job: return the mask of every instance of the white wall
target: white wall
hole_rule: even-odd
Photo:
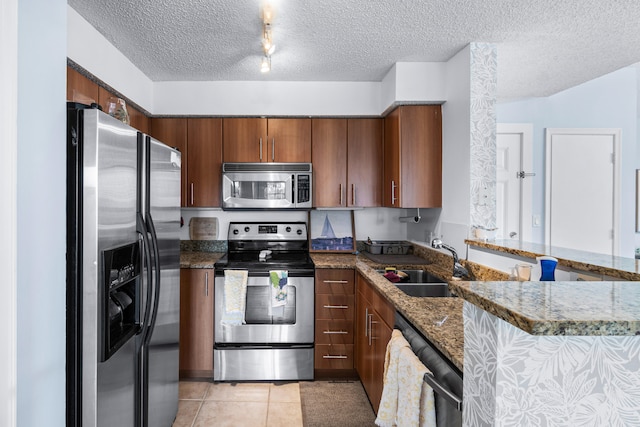
[[[17,418],[19,426],[65,426],[65,298],[66,178],[65,174],[66,154],[66,107],[64,102],[66,91],[66,23],[67,4],[65,0],[18,0],[18,84],[17,219]]]
[[[638,77],[636,67],[627,67],[546,98],[531,99],[499,103],[497,107],[497,118],[499,123],[519,123],[528,122],[533,124],[533,170],[536,174],[533,183],[533,191],[532,214],[544,217],[544,132],[546,128],[622,128],[622,190],[620,256],[633,257],[636,243],[635,222],[635,169],[640,167],[638,144]],[[533,228],[532,240],[537,243],[544,243],[544,228]]]
[[[252,221],[299,221],[308,222],[308,213],[304,211],[262,211],[257,213],[249,211],[223,211],[219,209],[199,209],[190,208],[181,210],[185,225],[181,230],[181,240],[189,240],[189,220],[194,217],[218,217],[218,233],[217,240],[226,240],[229,222]],[[357,240],[366,240],[369,236],[373,240],[405,240],[407,235],[406,225],[397,219],[405,214],[405,209],[377,208],[375,209],[364,209],[354,210],[354,226]]]
[[[456,248],[462,248],[470,220],[470,136],[471,132],[470,105],[470,64],[470,48],[468,45],[446,63],[446,96],[447,102],[442,105],[443,135],[442,211],[438,233],[443,236],[443,240]]]
[[[153,84],[154,98],[153,113],[159,115],[204,115],[245,116],[334,116],[353,115],[374,116],[380,114],[380,82],[283,82],[277,81],[257,82],[221,81],[219,82],[157,82]]]

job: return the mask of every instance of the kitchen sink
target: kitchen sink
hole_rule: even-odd
[[[407,274],[408,278],[402,280],[397,284],[418,283],[443,283],[443,280],[436,276],[423,270],[414,269],[416,270],[397,270],[400,272]],[[384,270],[377,270],[375,271],[383,275],[387,272]]]
[[[408,277],[399,282],[393,282],[399,290],[410,296],[425,297],[449,297],[453,296],[449,290],[448,284],[438,277],[423,270],[400,270],[408,275]],[[385,270],[375,270],[381,274],[385,275]]]
[[[409,296],[424,297],[451,297],[452,295],[448,288],[447,283],[395,283],[397,288]]]

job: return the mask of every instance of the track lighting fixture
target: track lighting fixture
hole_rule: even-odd
[[[274,14],[272,6],[267,1],[262,10],[262,29],[263,34],[262,41],[263,57],[261,63],[261,72],[265,73],[271,71],[271,56],[275,50],[275,44],[273,43],[272,30],[272,21]]]

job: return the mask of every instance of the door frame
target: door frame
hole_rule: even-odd
[[[0,330],[0,340],[5,344],[0,351],[0,394],[4,403],[0,412],[0,425],[15,426],[17,422],[17,273],[17,164],[18,132],[17,126],[18,106],[18,0],[4,0],[0,12],[0,48],[4,59],[0,64],[0,91],[3,95],[3,101],[0,105],[0,138],[3,142],[3,155],[0,161],[0,184],[3,203],[0,207],[0,231],[3,237],[0,243],[0,267],[3,272],[3,297],[0,301],[0,321],[3,326]]]
[[[521,170],[525,172],[530,173],[533,169],[533,124],[529,123],[497,123],[496,128],[496,142],[498,134],[517,134],[521,135],[522,146],[521,147]],[[519,204],[520,210],[520,227],[518,239],[521,241],[530,242],[532,238],[532,223],[533,176],[529,176],[521,179],[520,184],[520,200]]]
[[[550,228],[551,216],[551,169],[549,166],[551,163],[551,148],[552,140],[554,135],[609,135],[613,137],[613,213],[613,242],[612,255],[617,256],[620,250],[620,230],[621,222],[620,218],[621,208],[621,158],[620,154],[621,144],[621,129],[617,128],[547,128],[545,132],[545,219],[544,223],[545,229],[545,244],[550,246],[551,238],[551,232]]]

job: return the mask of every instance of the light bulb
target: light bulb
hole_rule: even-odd
[[[270,59],[266,56],[264,56],[261,63],[261,72],[264,73],[269,72],[271,68]]]
[[[266,25],[267,24],[271,23],[273,18],[273,10],[271,4],[267,3],[266,3],[263,8],[262,15],[263,21]]]

